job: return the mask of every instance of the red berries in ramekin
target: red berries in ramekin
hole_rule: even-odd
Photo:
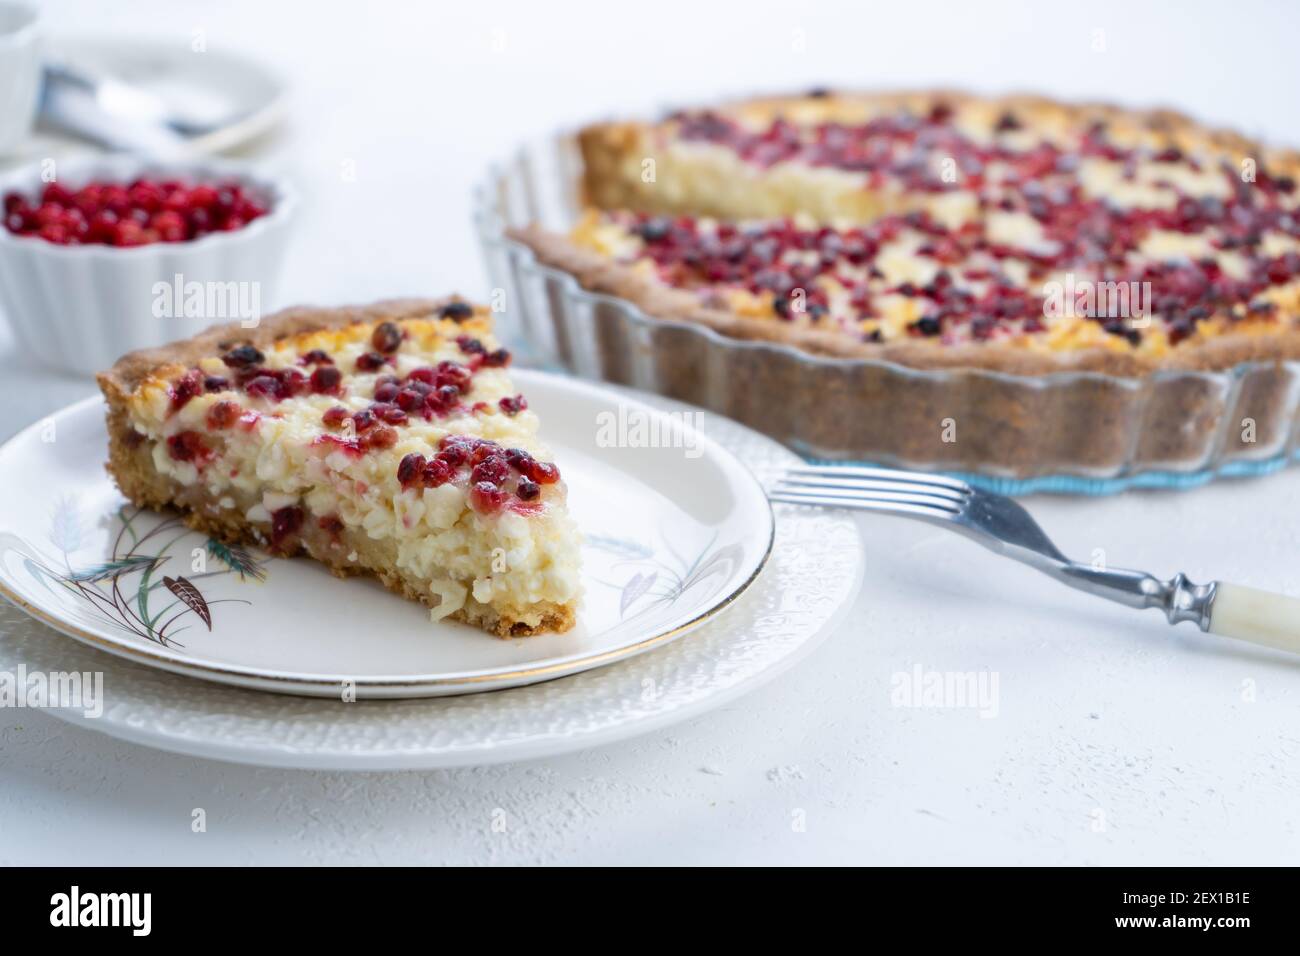
[[[235,231],[270,212],[267,203],[236,182],[192,183],[174,179],[140,178],[128,183],[93,181],[73,190],[57,182],[46,184],[38,196],[25,196],[19,192],[8,192],[3,199],[4,227],[8,232],[22,236],[34,236],[57,245],[104,245],[122,247],[184,242],[215,233]]]

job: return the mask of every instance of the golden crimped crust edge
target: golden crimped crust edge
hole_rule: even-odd
[[[106,393],[110,388],[116,393],[130,393],[156,370],[171,365],[191,366],[204,357],[217,356],[238,345],[248,344],[261,348],[290,337],[363,323],[430,317],[448,303],[466,301],[459,296],[453,295],[437,299],[419,298],[394,298],[363,306],[318,307],[314,306],[294,306],[261,318],[255,327],[247,328],[238,322],[216,325],[190,338],[151,348],[130,352],[120,358],[112,368],[97,375],[97,380]]]

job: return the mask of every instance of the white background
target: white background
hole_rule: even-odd
[[[1295,863],[1300,852],[1293,807],[1300,784],[1300,665],[1082,597],[927,528],[867,520],[868,578],[854,618],[807,662],[750,697],[684,726],[570,758],[500,768],[403,775],[345,775],[242,769],[122,745],[31,711],[0,710],[0,863],[309,862]],[[937,85],[1175,106],[1213,123],[1299,145],[1300,17],[1289,3],[608,3],[316,3],[45,0],[50,30],[166,36],[254,53],[277,65],[294,85],[289,123],[252,154],[297,181],[307,201],[284,277],[282,302],[355,302],[393,294],[487,291],[469,224],[469,191],[487,163],[522,138],[592,118],[751,90]],[[1101,501],[1033,499],[1031,507],[1068,553],[1203,579],[1216,577],[1300,593],[1300,473],[1176,494],[1133,494]],[[998,714],[891,707],[891,675],[919,665],[928,670],[986,670],[999,676]],[[33,370],[0,330],[0,434],[8,434],[92,388]],[[192,808],[207,810],[208,833],[190,833]],[[503,807],[512,825],[494,834],[491,812]],[[355,183],[339,175],[346,160],[355,163]],[[808,820],[805,833],[791,829],[797,810]]]

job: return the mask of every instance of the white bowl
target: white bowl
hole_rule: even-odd
[[[142,177],[204,182],[237,182],[263,199],[270,212],[235,231],[210,234],[196,240],[123,248],[101,245],[60,246],[36,237],[16,235],[0,226],[0,306],[14,331],[20,349],[49,366],[77,373],[92,373],[109,367],[126,352],[189,337],[220,322],[239,321],[252,327],[274,302],[275,286],[297,197],[284,182],[256,174],[246,165],[216,160],[166,161],[121,156],[59,162],[56,179],[72,191],[93,180],[126,183]],[[45,184],[41,165],[0,177],[0,197],[14,191],[35,200]]]

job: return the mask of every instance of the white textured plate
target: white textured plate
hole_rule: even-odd
[[[321,696],[414,697],[469,693],[531,683],[600,666],[675,639],[726,607],[758,574],[771,548],[773,516],[761,485],[735,457],[679,416],[669,416],[604,387],[538,372],[519,371],[514,378],[542,419],[544,436],[568,484],[571,510],[584,532],[583,565],[584,596],[575,627],[568,632],[504,642],[463,624],[431,621],[423,606],[397,597],[366,577],[339,580],[311,559],[280,560],[221,545],[167,517],[127,505],[102,469],[107,440],[100,401],[87,399],[17,434],[0,451],[0,593],[63,633],[131,660],[184,674],[256,689]],[[637,447],[657,435],[655,447]]]
[[[258,693],[184,678],[115,658],[67,640],[0,601],[0,673],[102,672],[104,711],[96,718],[74,709],[51,711],[63,719],[130,741],[179,753],[270,766],[349,770],[421,769],[494,763],[550,756],[631,737],[719,707],[782,672],[812,649],[851,607],[864,571],[860,538],[853,521],[842,513],[778,506],[775,544],[765,572],[732,606],[684,639],[651,653],[559,680],[491,693],[423,700],[343,702]],[[723,418],[701,414],[700,428],[766,479],[798,459],[776,443]],[[655,397],[646,403],[681,411],[685,406]]]

